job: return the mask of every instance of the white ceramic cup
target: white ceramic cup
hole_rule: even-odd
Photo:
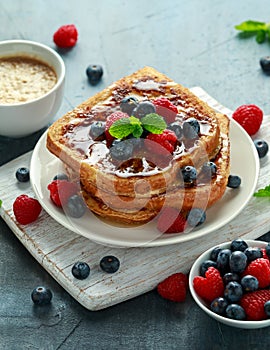
[[[0,135],[10,137],[21,137],[29,135],[47,126],[54,118],[61,105],[64,94],[65,66],[63,61],[59,54],[47,46],[36,42],[24,40],[9,40],[0,42],[0,58],[12,56],[27,56],[38,59],[53,68],[57,76],[57,82],[50,91],[38,98],[26,102],[14,104],[0,104]]]

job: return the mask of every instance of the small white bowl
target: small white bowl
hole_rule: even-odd
[[[29,135],[41,129],[46,126],[52,121],[61,105],[64,93],[65,67],[63,60],[57,52],[45,45],[36,42],[24,40],[9,40],[0,42],[0,58],[12,56],[27,56],[41,61],[52,67],[56,74],[57,78],[57,82],[50,91],[38,98],[26,102],[13,104],[0,104],[0,135],[10,137],[21,137]]]
[[[191,294],[198,306],[210,316],[216,320],[226,325],[238,328],[249,329],[254,329],[266,327],[270,326],[270,319],[259,321],[244,321],[230,319],[219,315],[211,311],[206,302],[201,298],[197,294],[194,289],[193,284],[194,277],[200,275],[199,270],[201,263],[209,258],[212,251],[215,247],[225,248],[229,248],[231,242],[227,242],[214,246],[199,256],[197,260],[194,263],[190,271],[189,278],[189,286]],[[266,246],[267,242],[251,240],[245,240],[250,247],[260,247],[262,248]]]

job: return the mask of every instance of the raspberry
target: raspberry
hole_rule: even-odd
[[[78,190],[77,186],[73,183],[66,180],[54,180],[48,185],[48,189],[50,192],[50,197],[53,202],[56,206],[61,207],[65,206],[67,203],[69,198],[74,195],[78,192]]]
[[[145,140],[145,144],[147,149],[152,153],[158,154],[166,156],[174,151],[176,146],[177,138],[175,134],[172,130],[165,129],[162,134],[155,134],[151,133],[146,136]]]
[[[159,295],[165,299],[167,299],[176,302],[182,302],[185,300],[187,291],[188,282],[187,277],[185,274],[181,273],[175,273],[168,277],[164,280],[158,284],[157,289]]]
[[[205,277],[199,276],[194,277],[193,282],[194,289],[199,296],[205,300],[210,302],[214,300],[216,298],[223,296],[224,288],[224,286],[222,278],[219,271],[215,268],[213,267],[209,267],[205,273]]]
[[[240,304],[244,309],[247,316],[247,320],[253,320],[257,321],[262,320],[267,318],[267,316],[265,312],[264,307],[265,302],[269,301],[270,299],[270,290],[260,290],[252,292],[246,294],[241,298],[240,303]]]
[[[25,225],[35,221],[38,217],[42,209],[40,203],[35,199],[24,194],[19,196],[15,199],[15,200],[13,204],[13,211],[16,219],[20,224]]]
[[[120,119],[125,118],[129,118],[129,115],[126,113],[119,111],[118,111],[111,114],[107,117],[105,127],[105,131],[106,137],[108,141],[111,141],[115,138],[109,133],[109,129],[114,122]]]
[[[153,103],[156,107],[156,113],[164,117],[164,118],[168,124],[174,122],[178,111],[177,107],[172,104],[167,98],[161,97],[154,100]]]
[[[163,208],[158,218],[157,227],[158,230],[163,233],[176,233],[183,232],[185,228],[186,223],[186,219],[182,215],[177,209],[169,207]]]
[[[257,278],[259,282],[259,288],[265,288],[269,286],[270,286],[270,263],[268,259],[263,258],[259,258],[249,263],[247,267],[243,273],[243,275],[251,275]]]
[[[75,26],[76,25],[71,24],[69,25],[64,25],[59,28],[54,34],[53,36],[53,40],[56,45],[61,48],[67,48],[75,46],[76,43],[78,38],[78,32]]]
[[[255,134],[259,129],[261,125],[263,118],[263,112],[260,108],[255,105],[250,104],[252,105],[243,105],[237,108],[233,114],[232,116],[234,120],[236,120],[246,131],[250,136]]]

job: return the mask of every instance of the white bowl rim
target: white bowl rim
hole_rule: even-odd
[[[190,270],[189,277],[189,289],[192,296],[197,305],[203,310],[211,317],[222,323],[240,328],[260,328],[270,326],[270,318],[268,319],[258,321],[238,320],[230,319],[215,313],[203,304],[200,297],[196,293],[193,287],[193,277],[195,270],[197,270],[199,259],[200,261],[203,256],[207,257],[214,248],[219,247],[224,248],[228,246],[234,239],[215,245],[204,252],[196,259],[192,266]],[[242,238],[250,246],[254,246],[255,242],[259,247],[264,247],[267,243],[266,241],[252,240]]]
[[[61,73],[52,89],[50,90],[45,94],[37,98],[27,101],[19,103],[13,103],[1,104],[0,102],[0,106],[1,108],[10,107],[16,107],[28,105],[32,103],[43,99],[47,96],[53,93],[54,93],[63,82],[65,78],[65,75],[66,71],[64,62],[62,58],[55,50],[44,44],[35,41],[19,39],[11,39],[13,40],[8,40],[0,41],[0,46],[4,45],[13,44],[24,44],[39,47],[49,52],[54,56],[56,57],[60,64],[61,69]],[[29,56],[31,56],[31,53],[29,53]],[[46,63],[46,60],[43,61]]]

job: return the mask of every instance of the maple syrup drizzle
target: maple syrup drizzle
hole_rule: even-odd
[[[142,150],[139,162],[138,158],[124,162],[119,167],[119,163],[113,161],[110,156],[110,150],[107,144],[106,140],[97,142],[91,138],[90,133],[91,124],[96,120],[104,121],[113,112],[120,110],[120,100],[130,92],[130,89],[125,87],[116,87],[113,91],[111,96],[101,103],[97,104],[85,112],[81,111],[77,111],[77,116],[66,129],[64,135],[64,139],[67,144],[79,152],[82,156],[83,160],[92,165],[98,166],[103,171],[113,173],[121,177],[142,176],[147,176],[154,175],[161,172],[170,167],[173,161],[192,151],[197,147],[196,142],[182,142],[178,144],[169,161],[163,162],[162,166],[158,166],[148,159]],[[141,100],[145,99],[144,92],[157,91],[161,92],[166,85],[173,86],[177,83],[165,81],[161,82],[157,82],[151,79],[147,79],[137,81],[133,84],[133,88],[142,94],[131,93]],[[179,102],[174,104],[179,106],[179,112],[175,120],[181,125],[185,119],[189,118],[191,114],[198,115],[198,112],[192,107],[185,108],[183,101],[177,101]],[[200,135],[208,135],[211,131],[211,126],[206,120],[199,120],[200,126]]]

